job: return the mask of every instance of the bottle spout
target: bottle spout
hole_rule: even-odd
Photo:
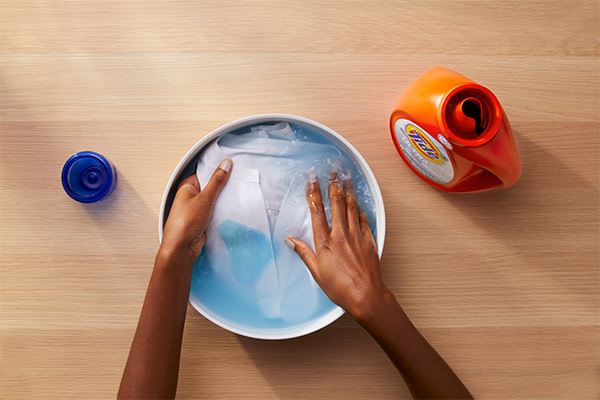
[[[467,83],[458,86],[446,94],[441,106],[439,116],[442,130],[451,142],[460,146],[465,146],[469,147],[480,146],[488,142],[494,137],[503,121],[503,111],[495,95],[488,89],[474,83]]]
[[[470,139],[475,138],[484,132],[486,122],[484,116],[484,110],[480,101],[474,97],[467,97],[455,105],[450,114],[449,125],[454,132],[459,136],[465,139]]]

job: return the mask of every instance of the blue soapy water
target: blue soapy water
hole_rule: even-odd
[[[246,286],[254,285],[260,278],[265,267],[272,257],[272,245],[264,234],[234,221],[227,219],[218,228],[219,235],[221,236],[229,253],[233,275],[241,283]]]
[[[226,220],[219,226],[218,231],[225,244],[231,260],[231,275],[224,274],[219,266],[210,265],[204,251],[195,262],[190,295],[214,318],[230,326],[248,330],[282,330],[307,325],[333,311],[336,307],[312,280],[306,267],[295,253],[284,244],[280,237],[273,234],[274,223],[270,225],[273,243],[262,233],[231,220]],[[351,177],[353,181],[356,197],[360,207],[368,216],[372,233],[376,236],[375,211],[375,201],[359,162],[336,141],[305,125],[290,123],[294,136],[289,141],[283,136],[273,138],[282,139],[282,154],[308,143],[327,145],[328,151],[298,154],[295,159],[283,158],[276,166],[290,171],[290,187],[287,200],[290,204],[306,204],[306,185],[309,173],[315,173],[319,179],[323,201],[329,224],[331,219],[328,185],[331,171],[337,171],[342,180]],[[281,285],[286,294],[281,301],[281,313],[275,317],[266,315],[254,285],[260,280],[264,269],[274,256],[278,263],[289,265],[289,270],[285,270],[286,277]],[[219,139],[227,142],[227,146],[238,145],[242,148],[250,142],[244,136],[254,127],[240,129],[224,135]],[[274,214],[277,221],[285,221],[286,215]],[[278,270],[280,280],[282,271]]]

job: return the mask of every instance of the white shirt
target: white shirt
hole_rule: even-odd
[[[334,146],[299,140],[288,123],[253,127],[250,132],[222,136],[207,146],[201,155],[197,167],[197,175],[202,189],[206,185],[222,158],[229,157],[234,161],[229,180],[221,192],[215,206],[211,220],[206,230],[207,238],[203,253],[195,267],[200,269],[199,279],[219,280],[219,287],[227,287],[238,301],[255,306],[266,319],[281,319],[290,323],[305,321],[326,304],[333,306],[318,286],[301,258],[283,242],[289,236],[297,237],[313,247],[312,227],[306,196],[307,172],[314,172],[320,177],[320,181],[325,187],[332,166],[343,158],[342,153]],[[328,196],[323,196],[326,213],[330,216]]]

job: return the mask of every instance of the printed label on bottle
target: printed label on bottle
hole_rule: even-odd
[[[422,174],[427,178],[435,182],[442,184],[450,182],[454,176],[454,169],[446,150],[440,143],[419,126],[413,122],[405,119],[398,119],[395,124],[395,132],[399,145],[407,160]]]

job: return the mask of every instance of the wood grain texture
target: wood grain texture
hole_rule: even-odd
[[[385,280],[413,320],[478,398],[596,399],[600,397],[599,152],[600,137],[599,4],[595,1],[418,1],[201,1],[3,1],[0,9],[0,399],[111,398],[115,396],[158,245],[157,218],[164,188],[179,159],[201,138],[226,122],[256,113],[290,113],[317,120],[342,134],[362,153],[378,179],[386,203],[387,235],[382,263]],[[179,389],[180,398],[292,399],[411,398],[404,384],[375,343],[347,315],[316,334],[288,341],[268,342],[239,337],[212,325],[190,307],[185,331]],[[523,160],[523,176],[514,188],[473,195],[453,195],[434,190],[413,175],[398,156],[389,136],[388,117],[398,96],[413,79],[435,64],[449,67],[490,88],[497,95],[511,121]],[[88,148],[107,155],[119,169],[119,185],[113,197],[101,204],[82,205],[68,199],[58,179],[63,164],[71,154]]]

